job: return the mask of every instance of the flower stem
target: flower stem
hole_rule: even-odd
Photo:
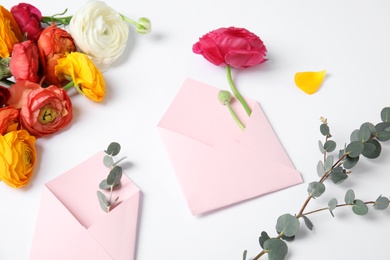
[[[233,81],[231,73],[231,68],[228,64],[226,67],[226,71],[229,84],[231,89],[233,93],[242,105],[249,116],[250,116],[252,111],[245,100],[238,91]]]
[[[235,121],[239,126],[242,130],[245,130],[245,127],[239,119],[233,110],[229,102],[227,101],[226,100],[225,104],[228,108],[232,116]]]
[[[74,83],[75,82],[71,81],[69,83],[62,87],[64,90],[68,90],[73,87],[74,87]]]
[[[135,27],[138,23],[135,21],[121,14],[120,14],[123,20],[130,23],[131,24],[135,25]]]
[[[54,16],[43,16],[41,21],[42,23],[51,24],[53,22],[63,25],[69,25],[70,21],[71,20],[73,16],[68,16],[64,17],[56,18],[56,16],[63,15],[67,12],[68,9],[65,9],[64,12],[57,14],[52,15]]]

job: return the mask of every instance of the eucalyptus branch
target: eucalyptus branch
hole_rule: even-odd
[[[368,201],[364,202],[360,199],[356,199],[354,191],[350,188],[345,195],[345,203],[339,204],[337,199],[333,198],[328,202],[328,206],[307,212],[305,210],[311,200],[320,197],[326,190],[325,181],[329,179],[335,184],[340,184],[348,178],[351,172],[350,169],[354,167],[358,162],[361,156],[365,157],[369,159],[374,159],[380,156],[382,148],[381,142],[385,142],[390,140],[390,107],[385,107],[381,112],[381,117],[382,121],[375,125],[368,122],[362,124],[359,129],[353,131],[350,138],[350,143],[340,150],[336,162],[332,153],[336,148],[336,143],[332,140],[328,124],[326,119],[321,118],[320,132],[325,138],[324,144],[319,140],[319,146],[320,150],[323,155],[323,161],[319,161],[317,165],[317,173],[320,178],[319,181],[314,181],[309,184],[307,189],[308,195],[297,215],[292,215],[288,213],[280,216],[277,220],[276,229],[278,235],[272,238],[264,231],[260,234],[259,241],[262,250],[252,260],[256,260],[266,254],[269,254],[269,259],[278,260],[284,260],[288,250],[288,245],[283,241],[290,241],[294,239],[300,228],[300,219],[302,218],[307,228],[313,230],[313,224],[307,216],[321,211],[328,210],[334,218],[333,211],[337,208],[349,206],[356,215],[366,215],[369,210],[367,206],[372,204],[374,209],[381,210],[387,209],[390,203],[390,199],[381,195],[374,201]],[[244,251],[243,259],[246,260],[247,251]]]

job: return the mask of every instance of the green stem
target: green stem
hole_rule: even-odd
[[[73,87],[74,87],[74,83],[75,82],[71,81],[69,83],[62,87],[64,90],[68,90]]]
[[[131,24],[135,25],[135,27],[138,23],[135,21],[121,14],[120,14],[123,20],[130,23]]]
[[[227,101],[226,100],[225,104],[228,108],[232,116],[235,121],[239,126],[242,130],[245,130],[245,127],[239,119],[233,110],[229,102]]]
[[[250,116],[252,111],[245,100],[238,91],[233,81],[231,73],[231,68],[228,64],[226,67],[226,71],[229,84],[231,89],[233,93],[242,105],[249,116]]]
[[[301,214],[304,215],[306,215],[304,216],[311,214],[326,210],[330,209],[327,207],[323,207],[325,208],[322,208],[315,210],[305,213]],[[335,207],[337,208],[338,207],[353,206],[353,204],[339,204]],[[364,202],[364,204],[368,205],[369,204],[375,204],[375,201],[366,201],[368,202]]]
[[[68,16],[64,17],[56,18],[56,16],[63,15],[67,12],[67,9],[65,9],[64,12],[57,14],[52,15],[54,16],[43,16],[41,21],[42,23],[51,24],[53,22],[64,25],[69,25],[70,21],[71,20],[73,16]]]

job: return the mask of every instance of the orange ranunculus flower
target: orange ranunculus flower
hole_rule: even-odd
[[[8,106],[0,108],[0,135],[3,135],[11,131],[13,131],[17,129],[19,121],[19,109],[14,108],[10,106]]]
[[[0,58],[5,58],[9,57],[11,52],[14,45],[15,44],[22,41],[23,36],[12,14],[6,9],[2,6],[0,4]]]
[[[14,188],[18,188],[26,185],[31,177],[33,172],[36,161],[35,137],[31,136],[26,130],[11,131],[5,135],[0,135],[0,180]]]
[[[74,52],[67,54],[61,59],[57,60],[58,64],[55,68],[55,73],[60,80],[65,79],[72,80],[73,84],[80,93],[84,95],[89,99],[98,102],[102,101],[106,93],[104,77],[100,71],[88,57],[86,54],[78,52]]]
[[[15,81],[19,81],[26,80],[33,82],[39,82],[40,78],[38,73],[39,69],[39,60],[38,49],[35,43],[31,39],[23,42],[15,44],[12,52],[12,56],[11,60],[9,64],[9,68],[13,77],[14,77]]]
[[[57,64],[57,60],[64,57],[65,53],[73,52],[77,50],[76,46],[72,37],[66,30],[57,27],[53,24],[42,31],[38,40],[39,59],[44,71],[45,78],[45,82],[49,85],[55,85],[61,87],[62,85],[58,78],[57,78],[55,74],[54,69]]]

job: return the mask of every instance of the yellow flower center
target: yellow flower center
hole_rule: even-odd
[[[38,119],[41,124],[46,124],[50,123],[56,118],[57,114],[57,113],[53,108],[49,106],[44,106],[40,111],[40,113]]]

